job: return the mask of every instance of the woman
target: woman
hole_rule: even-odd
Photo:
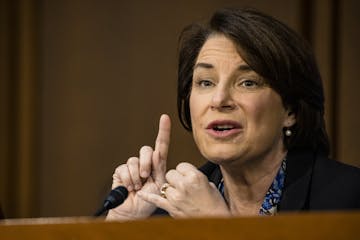
[[[129,196],[123,205],[109,211],[107,219],[136,219],[148,217],[157,209],[164,209],[173,217],[231,216],[252,215],[272,215],[279,211],[293,210],[350,209],[360,208],[360,170],[328,159],[329,145],[324,123],[324,97],[322,83],[313,55],[304,42],[290,29],[275,19],[253,10],[243,9],[223,9],[214,14],[208,25],[193,24],[184,30],[180,39],[178,79],[178,109],[181,122],[187,130],[192,131],[194,139],[201,153],[209,162],[199,169],[188,163],[181,163],[173,170],[166,172],[166,163],[170,137],[170,119],[166,114],[160,118],[159,131],[154,150],[147,146],[142,147],[138,157],[133,157],[117,168],[113,176],[113,188],[123,184],[129,191]]]

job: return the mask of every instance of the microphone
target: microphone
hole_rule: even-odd
[[[118,186],[110,192],[106,199],[104,201],[103,206],[93,215],[96,216],[100,216],[105,212],[109,210],[118,206],[124,202],[128,195],[128,190],[123,186]]]

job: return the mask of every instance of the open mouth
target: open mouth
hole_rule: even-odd
[[[211,122],[206,128],[206,129],[210,135],[217,137],[229,137],[240,132],[242,128],[242,127],[238,122],[229,120],[218,120]]]
[[[231,130],[236,128],[235,126],[226,124],[224,125],[217,125],[212,127],[213,130],[216,131],[226,131]]]

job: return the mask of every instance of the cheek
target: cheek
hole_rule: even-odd
[[[197,119],[193,117],[196,115],[196,105],[194,103],[194,98],[192,94],[191,93],[189,100],[189,107],[191,122],[193,126],[194,124],[194,119]]]
[[[285,110],[282,105],[282,103],[280,99],[269,96],[268,97],[264,96],[265,97],[259,97],[251,101],[247,101],[248,105],[243,109],[247,109],[247,114],[249,126],[254,130],[258,131],[262,129],[273,129],[277,131],[282,128],[284,115],[285,114]]]
[[[190,96],[189,103],[190,113],[192,124],[192,125],[196,125],[199,120],[199,117],[204,108],[204,105],[205,101],[199,96],[195,94],[191,94]]]
[[[203,97],[196,94],[192,94],[190,95],[189,104],[191,121],[192,127],[192,131],[195,142],[199,142],[198,141],[200,137],[199,134],[201,129],[205,123],[202,122],[204,121],[203,117],[206,112],[206,101]]]

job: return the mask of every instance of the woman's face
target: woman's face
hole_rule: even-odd
[[[295,117],[284,108],[280,95],[267,85],[263,78],[251,69],[239,54],[234,43],[223,35],[214,35],[207,40],[200,51],[194,67],[192,87],[190,98],[190,112],[194,139],[202,155],[209,160],[220,164],[229,161],[237,161],[244,162],[250,159],[257,159],[284,151],[282,127],[289,127],[295,123]]]

